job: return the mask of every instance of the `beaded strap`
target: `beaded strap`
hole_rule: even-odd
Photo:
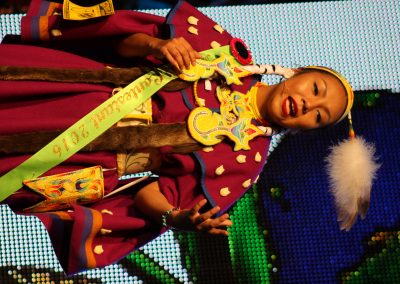
[[[253,64],[255,65],[250,65],[242,66],[242,68],[252,73],[253,74],[274,74],[283,76],[284,78],[288,78],[292,77],[295,73],[296,69],[288,68],[279,65],[259,64]]]

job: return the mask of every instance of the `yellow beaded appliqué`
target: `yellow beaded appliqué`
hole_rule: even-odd
[[[71,172],[48,176],[38,178],[22,182],[31,189],[45,198],[45,200],[31,207],[24,209],[24,212],[41,212],[61,210],[70,207],[72,203],[77,203],[82,204],[94,202],[102,199],[104,194],[104,181],[101,166],[96,166]]]
[[[200,59],[196,59],[196,65],[191,67],[190,69],[185,69],[179,74],[179,78],[186,81],[196,81],[200,79],[206,79],[212,77],[216,73],[217,73],[224,77],[227,83],[228,84],[243,85],[239,78],[248,76],[252,73],[245,69],[238,63],[235,60],[233,56],[226,55],[225,53],[221,53],[219,57],[211,61]]]
[[[249,141],[257,136],[266,134],[256,126],[252,124],[252,120],[257,118],[254,108],[255,106],[254,100],[258,89],[257,85],[251,88],[249,92],[245,94],[225,88],[217,87],[217,96],[220,103],[220,114],[212,111],[208,108],[204,107],[198,107],[192,110],[188,119],[188,126],[190,134],[194,139],[203,144],[209,146],[217,144],[227,137],[235,143],[234,150],[250,150]]]

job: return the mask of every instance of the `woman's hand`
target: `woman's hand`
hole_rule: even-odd
[[[135,207],[144,214],[152,218],[153,220],[164,223],[161,216],[166,212],[171,210],[170,214],[166,217],[166,222],[168,225],[180,230],[205,232],[218,235],[218,234],[227,235],[228,233],[226,227],[233,225],[228,214],[223,214],[222,216],[215,218],[212,217],[221,210],[219,207],[215,207],[204,213],[199,213],[199,211],[207,202],[206,198],[200,201],[191,209],[179,210],[172,210],[174,206],[170,204],[166,198],[161,192],[157,181],[155,181],[146,185],[135,194]]]
[[[149,43],[153,55],[160,58],[166,58],[173,66],[179,70],[185,69],[189,69],[191,65],[195,65],[195,60],[202,57],[182,36],[178,38],[169,39],[165,40],[156,38]]]
[[[210,234],[219,235],[228,235],[226,228],[232,225],[232,221],[229,219],[229,214],[224,214],[220,217],[214,218],[212,216],[219,212],[220,208],[217,206],[204,213],[199,213],[199,210],[207,203],[207,199],[203,199],[196,204],[192,209],[181,210],[177,211],[173,211],[167,219],[169,225],[179,230],[192,231],[206,232]]]
[[[127,58],[131,57],[144,56],[151,54],[159,58],[164,58],[168,60],[171,65],[175,67],[178,71],[190,68],[190,64],[195,65],[195,60],[202,57],[183,37],[181,37],[165,40],[141,33],[136,33],[119,40],[116,44],[116,49],[119,54]]]

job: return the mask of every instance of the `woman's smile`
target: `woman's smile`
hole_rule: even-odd
[[[287,116],[295,117],[297,116],[298,108],[298,106],[296,102],[293,97],[289,96],[283,100],[282,107],[282,112],[284,117],[289,117]]]
[[[298,109],[296,101],[290,96],[288,96],[288,98],[290,109],[290,116],[295,117],[297,116]]]

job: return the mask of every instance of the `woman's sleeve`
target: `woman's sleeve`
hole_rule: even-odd
[[[116,11],[113,15],[85,20],[80,21],[64,20],[62,16],[62,4],[41,0],[33,0],[30,5],[27,15],[22,18],[21,27],[21,36],[23,41],[41,41],[64,40],[86,40],[105,37],[112,37],[141,32],[153,36],[158,37],[162,37],[162,26],[166,19],[159,16],[133,11]]]
[[[239,199],[245,194],[250,187],[258,181],[258,177],[264,166],[267,158],[270,139],[264,136],[258,137],[250,141],[251,149],[249,150],[232,151],[232,146],[228,143],[222,142],[214,146],[211,152],[199,150],[193,156],[173,155],[175,159],[175,164],[181,165],[181,170],[175,170],[175,174],[171,174],[172,167],[169,167],[170,174],[160,174],[159,183],[161,191],[174,206],[184,208],[191,208],[196,203],[203,198],[207,199],[211,207],[218,206],[221,208],[220,215],[227,210]]]

